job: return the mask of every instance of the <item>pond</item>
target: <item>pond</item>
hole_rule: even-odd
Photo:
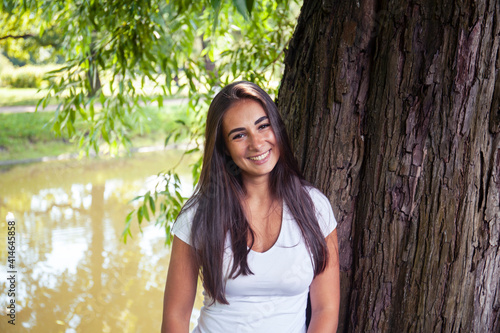
[[[132,234],[125,245],[121,239],[126,215],[134,208],[129,202],[135,196],[153,188],[157,181],[157,174],[178,162],[180,155],[178,150],[136,154],[129,158],[106,159],[90,159],[79,161],[63,161],[14,166],[0,171],[0,258],[1,262],[0,303],[4,310],[11,298],[7,293],[7,231],[6,214],[11,211],[16,219],[15,269],[17,270],[15,291],[16,313],[15,327],[8,323],[9,317],[3,313],[0,319],[0,332],[155,332],[160,330],[163,302],[163,293],[169,260],[169,249],[165,244],[165,230],[147,222],[141,235],[137,223],[133,223]],[[183,180],[186,186],[183,190],[187,196],[192,191],[188,165],[194,161],[186,159],[180,170],[186,170]],[[196,308],[201,308],[201,298],[197,297]]]

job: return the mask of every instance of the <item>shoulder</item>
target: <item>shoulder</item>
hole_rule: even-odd
[[[175,223],[182,222],[180,223],[192,222],[192,220],[197,210],[198,204],[188,201],[183,207],[178,215]]]
[[[320,201],[321,203],[328,202],[329,204],[329,201],[327,197],[318,189],[315,187],[310,185],[306,185],[305,188],[308,193],[313,201],[318,200],[316,201]]]
[[[188,201],[181,210],[172,228],[172,233],[179,238],[184,242],[191,245],[191,229],[193,222],[193,220],[197,210],[197,204],[192,204]]]
[[[312,186],[308,185],[309,186],[305,186],[305,188],[309,195],[313,203],[316,210],[319,211],[331,210],[331,204],[328,198],[318,189]]]
[[[325,237],[329,235],[337,226],[337,222],[334,216],[331,204],[329,199],[318,189],[312,186],[307,185],[305,188],[309,195],[313,204],[316,216],[321,229]]]

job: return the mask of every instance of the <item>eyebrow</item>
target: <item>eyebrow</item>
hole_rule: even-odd
[[[240,128],[236,128],[231,130],[228,134],[229,137],[232,133],[242,131],[246,129],[241,127]],[[268,118],[267,116],[263,116],[256,120],[254,124],[257,125]]]

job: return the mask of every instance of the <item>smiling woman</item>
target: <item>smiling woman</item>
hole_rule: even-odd
[[[162,332],[187,332],[196,291],[198,273],[201,272],[205,294],[204,306],[201,310],[198,324],[192,332],[336,332],[340,294],[336,222],[329,202],[324,195],[305,181],[301,175],[291,149],[283,122],[272,99],[257,85],[247,82],[237,82],[224,87],[212,102],[207,115],[203,167],[195,193],[182,209],[172,230],[175,234],[165,292]],[[306,308],[309,293],[312,311],[310,326],[306,326]]]
[[[279,159],[279,149],[276,144],[276,139],[268,118],[265,111],[259,103],[253,100],[243,100],[227,110],[223,119],[223,130],[227,151],[236,165],[240,168],[243,176],[247,182],[251,178],[255,178],[261,176],[268,177]]]

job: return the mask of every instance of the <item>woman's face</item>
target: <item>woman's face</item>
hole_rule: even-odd
[[[251,99],[247,99],[236,103],[229,109],[225,112],[222,122],[222,131],[224,138],[227,152],[238,166],[241,170],[243,178],[247,180],[251,178],[267,177],[273,169],[278,161],[280,152],[277,145],[275,135],[265,111],[259,103]]]

